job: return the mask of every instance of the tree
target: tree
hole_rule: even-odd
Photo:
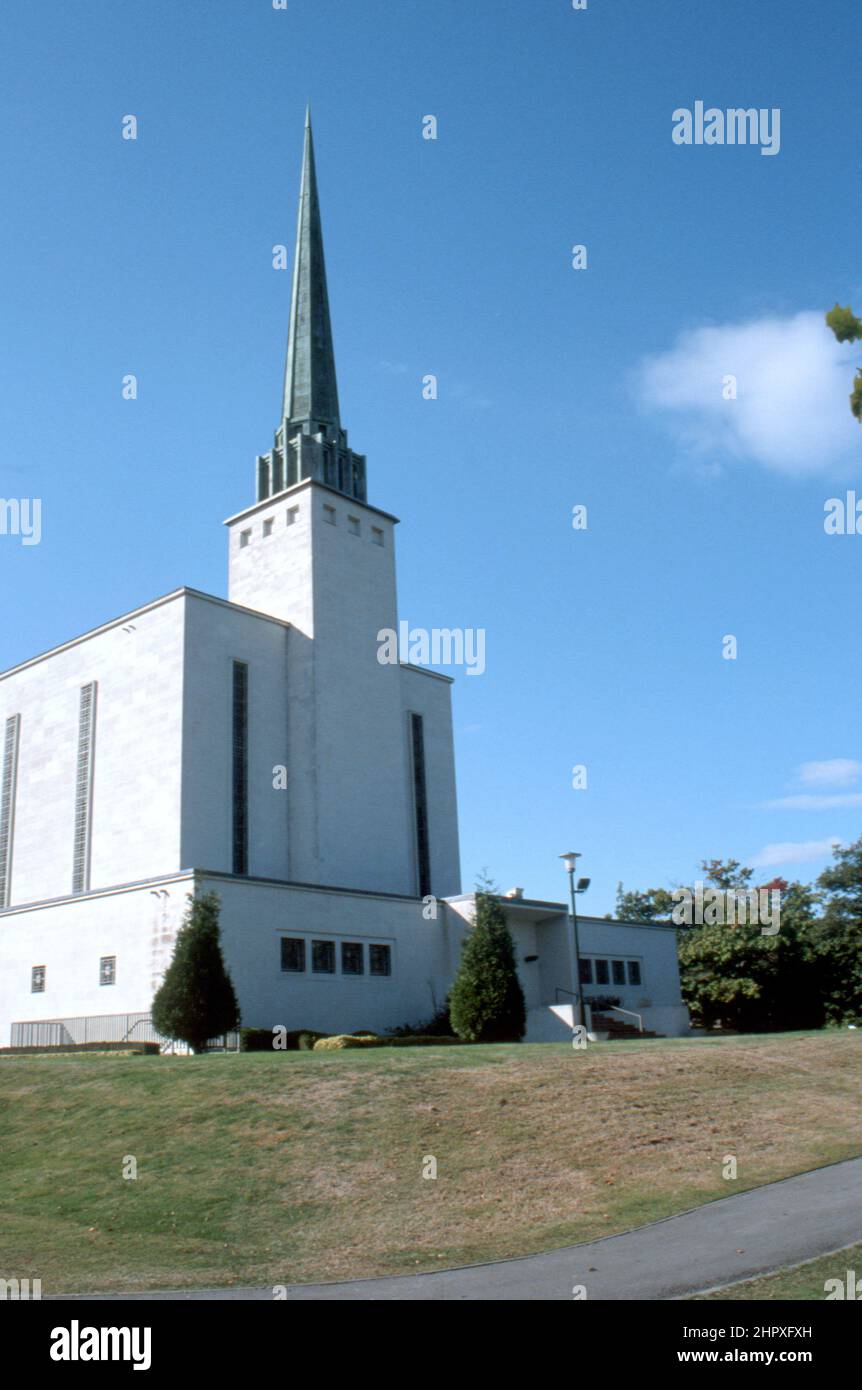
[[[707,882],[722,891],[749,891],[753,870],[744,866],[738,861],[734,859],[724,860],[716,859],[702,861],[700,866]]]
[[[616,915],[619,920],[628,921],[646,921],[670,918],[673,907],[672,891],[662,888],[651,888],[644,891],[633,890],[625,891],[623,885],[620,881],[617,886],[616,905]]]
[[[855,341],[862,338],[862,322],[853,313],[849,306],[842,308],[836,303],[833,309],[826,314],[826,322],[833,332],[838,342]],[[849,399],[852,413],[858,421],[862,422],[862,371],[858,371],[854,379],[854,388]]]
[[[189,907],[177,937],[172,961],[154,998],[151,1012],[154,1026],[164,1037],[185,1042],[196,1051],[203,1049],[208,1039],[222,1035],[238,1025],[240,1017],[235,991],[224,962],[220,944],[219,899],[217,894],[210,892],[197,897],[189,896]]]
[[[763,936],[760,926],[748,923],[704,925],[685,928],[677,938],[682,994],[696,1026],[709,1027],[718,1026],[753,1032],[821,1027],[825,1021],[824,1006],[813,968],[817,957],[817,924],[814,913],[817,895],[803,885],[795,882],[782,891],[780,929],[776,935]],[[738,884],[729,884],[730,889],[741,891]]]
[[[526,1024],[525,1000],[517,972],[514,945],[499,898],[487,882],[476,890],[475,917],[463,943],[460,962],[450,995],[451,1023],[457,1035],[471,1042],[519,1041],[523,1036]]]
[[[825,900],[825,910],[817,931],[817,952],[818,982],[823,999],[827,1020],[833,1023],[857,1022],[862,1018],[862,838],[848,846],[834,848],[835,863],[823,871],[818,880]]]

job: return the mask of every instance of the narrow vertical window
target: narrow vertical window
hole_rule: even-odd
[[[79,729],[76,774],[72,893],[81,893],[89,891],[92,821],[92,801],[97,683],[93,682],[81,688],[79,708]]]
[[[427,797],[423,718],[421,714],[411,713],[411,729],[417,857],[418,883],[419,897],[425,897],[431,893],[430,857],[429,843]]]
[[[20,715],[16,714],[6,719],[2,767],[0,774],[0,909],[10,905],[15,804],[16,798],[18,751],[20,732]]]
[[[232,802],[233,874],[246,875],[248,871],[248,668],[246,663],[235,661],[233,665],[232,758]]]

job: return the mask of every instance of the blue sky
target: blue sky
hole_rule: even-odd
[[[833,343],[816,318],[837,300],[862,311],[858,153],[858,5],[830,0],[828,32],[818,6],[803,0],[593,0],[579,13],[565,0],[290,0],[285,12],[262,0],[48,3],[7,14],[0,68],[5,215],[1,222],[0,496],[43,499],[41,545],[0,536],[3,669],[182,584],[226,592],[225,518],[253,500],[253,456],[269,447],[278,415],[291,275],[272,270],[272,245],[293,243],[305,100],[312,100],[343,419],[354,447],[368,454],[369,501],[399,515],[400,613],[414,625],[486,629],[487,673],[458,677],[454,697],[465,888],[484,865],[504,888],[517,883],[533,896],[561,897],[566,884],[556,855],[575,847],[593,883],[582,910],[610,911],[618,879],[632,887],[692,881],[701,857],[756,858],[759,876],[813,877],[828,859],[827,843],[862,831],[858,592],[862,537],[825,535],[824,502],[862,484],[862,434],[845,401],[860,353]],[[765,158],[756,147],[674,145],[672,111],[705,105],[781,109],[781,153]],[[139,118],[138,141],[120,139],[125,113]],[[588,530],[571,530],[573,505],[588,505]],[[572,245],[587,245],[588,270],[571,269]],[[137,374],[139,399],[122,400],[121,378]],[[738,399],[721,400],[723,375],[737,375]],[[438,400],[422,400],[425,374],[438,375]],[[437,115],[438,140],[421,139],[424,115]],[[587,766],[587,790],[571,789],[573,765]],[[721,658],[725,633],[738,638],[737,660]]]

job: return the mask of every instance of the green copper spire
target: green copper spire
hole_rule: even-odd
[[[290,323],[281,420],[270,452],[256,456],[257,501],[268,499],[309,479],[364,503],[366,499],[366,459],[349,447],[347,431],[341,427],[310,116],[307,111]]]
[[[337,430],[340,426],[338,396],[324,257],[322,233],[310,112],[306,111],[305,140],[298,221],[283,407],[283,417],[290,423],[308,423],[312,434],[321,423]]]

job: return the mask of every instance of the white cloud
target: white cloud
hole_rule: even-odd
[[[797,769],[796,780],[802,785],[810,787],[849,787],[857,783],[862,775],[862,762],[853,759],[838,758],[822,761],[813,761],[804,763]]]
[[[750,460],[772,470],[797,475],[831,471],[841,461],[862,461],[862,427],[852,418],[848,400],[860,354],[859,344],[839,344],[825,324],[823,311],[804,311],[788,317],[767,317],[751,321],[683,331],[671,351],[642,360],[637,373],[640,399],[648,409],[664,412],[673,431],[689,450],[701,456],[721,455]],[[737,379],[737,399],[723,399],[724,379],[730,375]]]
[[[762,803],[761,809],[770,810],[823,810],[862,807],[862,793],[818,794],[810,794],[800,793]]]
[[[756,854],[747,858],[746,863],[753,868],[767,868],[782,867],[809,862],[831,857],[834,846],[842,843],[840,837],[834,836],[829,839],[817,841],[775,843],[767,845]]]

